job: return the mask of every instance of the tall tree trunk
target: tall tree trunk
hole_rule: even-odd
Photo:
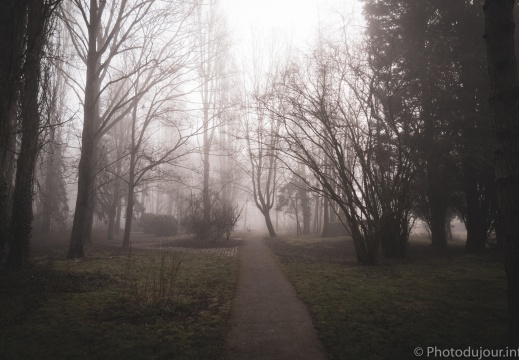
[[[124,248],[129,247],[130,243],[130,235],[132,223],[134,205],[135,201],[134,200],[136,168],[136,154],[137,150],[135,138],[136,134],[137,108],[135,103],[132,115],[132,144],[130,156],[130,165],[128,179],[128,187],[127,198],[126,215],[123,239],[122,247]]]
[[[203,187],[202,191],[203,211],[204,222],[207,224],[210,222],[211,206],[211,202],[209,189],[210,169],[210,143],[208,131],[209,131],[208,124],[208,115],[204,116],[206,122],[204,126],[204,130],[203,159]]]
[[[93,179],[91,172],[93,159],[93,151],[94,143],[93,139],[94,133],[93,128],[93,124],[88,122],[87,117],[91,115],[85,105],[85,118],[82,136],[82,147],[79,165],[78,180],[78,190],[70,243],[68,258],[79,258],[84,257],[84,252],[83,248],[84,240],[84,231],[86,224],[88,208],[91,198],[91,190]],[[85,104],[95,101],[87,83]]]
[[[3,5],[0,14],[0,259],[3,258],[4,247],[7,239],[10,216],[9,194],[12,177],[12,153],[10,149],[13,142],[13,130],[15,118],[15,114],[23,54],[23,44],[26,14],[26,0],[13,1]]]
[[[88,210],[92,197],[91,190],[93,186],[94,176],[93,168],[95,160],[95,126],[98,97],[96,93],[97,81],[99,75],[98,70],[97,36],[100,24],[100,20],[98,14],[97,0],[90,0],[90,25],[88,29],[88,48],[84,108],[84,119],[82,135],[82,145],[78,173],[78,189],[68,256],[68,258],[79,258],[84,257],[84,250],[83,248],[85,231],[87,224]]]
[[[38,152],[38,146],[40,119],[38,101],[40,78],[41,60],[47,32],[47,13],[43,0],[33,0],[29,3],[28,10],[27,37],[26,59],[23,69],[24,84],[21,96],[22,136],[20,151],[17,163],[17,168],[13,200],[13,205],[10,226],[11,237],[9,243],[9,251],[6,265],[10,268],[21,268],[27,265],[30,245],[30,239],[32,227],[33,213],[32,207],[34,171]]]
[[[47,168],[45,179],[45,189],[43,193],[43,203],[41,233],[44,234],[49,232],[51,227],[52,214],[52,210],[54,206],[53,185],[57,176],[54,161],[54,149],[51,149],[46,160],[46,170]],[[50,131],[51,133],[49,141],[52,147],[55,141],[55,129],[51,127]]]
[[[504,237],[505,265],[508,286],[509,322],[509,340],[511,346],[519,346],[519,144],[517,140],[519,136],[519,79],[515,54],[514,37],[515,26],[513,16],[515,0],[487,0],[484,5],[485,19],[485,35],[491,84],[490,104],[492,115],[495,143],[496,177],[502,235]]]

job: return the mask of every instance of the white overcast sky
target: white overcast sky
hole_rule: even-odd
[[[352,13],[359,19],[361,15],[362,3],[358,0],[221,0],[222,8],[226,14],[233,37],[238,42],[248,42],[252,32],[269,36],[273,31],[288,38],[295,46],[299,47],[309,43],[315,36],[319,21],[325,24],[333,17],[333,11],[339,11],[343,13]]]

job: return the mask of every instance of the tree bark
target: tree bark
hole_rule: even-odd
[[[129,247],[130,243],[130,235],[132,223],[134,203],[134,189],[133,185],[129,185],[128,190],[128,198],[126,210],[126,215],[124,231],[122,247],[125,248]]]
[[[265,220],[266,224],[269,234],[270,237],[275,237],[277,236],[273,225],[270,216],[270,211],[268,210],[264,211],[261,212],[263,213]]]
[[[84,119],[82,135],[82,144],[78,175],[78,191],[75,210],[69,249],[68,258],[80,258],[84,257],[84,251],[83,246],[85,238],[85,229],[87,224],[88,208],[91,201],[91,191],[94,179],[93,172],[95,141],[95,124],[97,105],[99,100],[95,91],[97,82],[98,74],[97,67],[98,63],[97,44],[97,37],[100,20],[97,13],[98,8],[96,0],[90,0],[90,25],[88,29],[88,47],[86,77],[84,109]]]
[[[485,19],[485,38],[487,46],[488,65],[491,84],[490,101],[494,134],[495,146],[494,152],[496,167],[496,177],[502,236],[504,237],[505,265],[508,287],[509,323],[509,341],[511,346],[519,346],[519,173],[519,106],[519,79],[515,54],[514,37],[515,26],[513,16],[515,0],[487,0],[484,5]]]
[[[126,215],[122,247],[126,248],[130,246],[130,235],[132,223],[134,204],[134,196],[136,180],[136,153],[138,149],[135,136],[136,136],[137,107],[135,103],[132,114],[132,130],[131,134],[132,144],[131,142],[130,164],[128,176],[128,187],[127,198]]]
[[[202,191],[203,211],[204,222],[208,225],[210,221],[211,209],[211,202],[209,189],[210,167],[210,143],[208,121],[208,110],[204,108],[204,132],[203,137],[204,141],[203,148],[203,187]]]
[[[23,47],[26,13],[26,0],[13,0],[4,5],[0,14],[0,259],[8,236],[8,231],[10,216],[9,195],[12,178],[11,166],[12,162],[12,156],[10,150],[13,140],[13,130],[20,74],[22,65]]]
[[[26,57],[23,72],[24,85],[22,89],[21,100],[22,130],[22,137],[20,151],[18,159],[10,227],[9,252],[7,258],[7,265],[9,269],[26,267],[28,259],[33,216],[32,207],[34,172],[38,150],[38,146],[40,119],[38,101],[40,78],[41,60],[46,39],[48,15],[46,6],[42,0],[33,0],[29,3],[28,11]]]
[[[310,234],[311,220],[311,209],[310,200],[307,191],[302,190],[301,193],[301,204],[303,220],[303,228],[302,232],[304,236]]]
[[[54,159],[55,155],[52,149],[48,156],[49,156],[46,166],[47,168],[47,172],[45,178],[45,189],[43,195],[43,205],[42,216],[43,216],[41,229],[41,233],[45,234],[49,232],[51,228],[52,212],[55,205],[55,200],[54,191],[58,190],[55,186],[58,176],[56,166]],[[51,129],[51,143],[55,142],[54,137],[54,129]]]

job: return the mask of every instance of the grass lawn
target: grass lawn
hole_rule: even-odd
[[[501,256],[494,251],[478,256],[465,254],[459,243],[451,245],[448,249],[434,250],[424,241],[411,241],[407,259],[403,261],[387,261],[376,267],[356,266],[355,255],[351,241],[343,238],[285,238],[267,239],[268,244],[296,288],[299,296],[307,305],[312,315],[318,333],[329,353],[335,359],[416,359],[413,352],[416,347],[421,346],[426,353],[428,347],[463,349],[467,346],[489,348],[504,347],[507,327],[507,310],[505,273]]]
[[[237,278],[237,258],[197,252],[182,252],[132,249],[130,253],[120,251],[118,247],[96,246],[87,248],[87,257],[83,260],[65,260],[67,248],[62,246],[33,251],[30,269],[20,273],[0,273],[0,359],[220,359],[228,329],[228,316]]]

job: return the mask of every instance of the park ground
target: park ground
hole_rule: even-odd
[[[30,268],[20,273],[0,273],[0,359],[98,359],[221,359],[225,353],[225,341],[230,329],[229,321],[238,273],[239,238],[248,234],[237,234],[229,243],[201,244],[185,238],[159,238],[135,234],[130,250],[121,251],[117,240],[111,243],[96,241],[87,248],[87,258],[80,260],[66,260],[66,241],[34,239]],[[411,239],[407,260],[383,261],[376,267],[356,266],[352,243],[347,238],[283,237],[264,239],[309,311],[318,334],[331,359],[413,359],[415,347],[459,348],[472,347],[495,348],[504,346],[507,313],[505,276],[501,254],[492,248],[482,255],[469,255],[464,252],[462,240],[453,240],[447,249],[432,249],[422,236]]]

